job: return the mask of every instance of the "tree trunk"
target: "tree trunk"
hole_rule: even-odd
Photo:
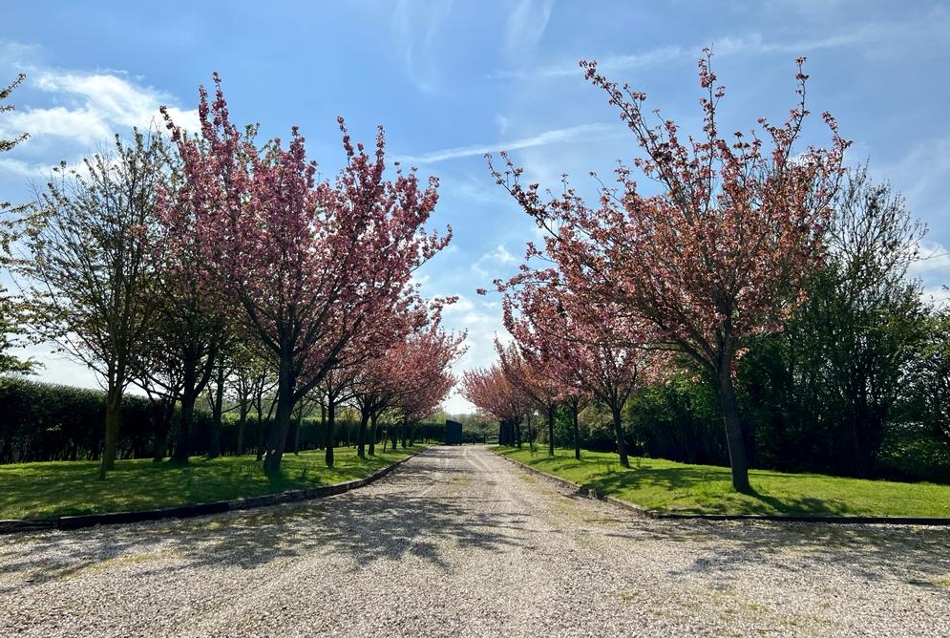
[[[369,456],[375,456],[375,446],[378,436],[377,414],[375,412],[371,414],[370,425]]]
[[[193,422],[194,414],[194,408],[197,397],[191,392],[183,392],[181,400],[180,422],[179,426],[178,439],[173,452],[172,460],[177,463],[187,463],[189,459],[190,451],[191,426]]]
[[[169,397],[162,400],[157,409],[159,422],[156,425],[156,434],[155,449],[153,459],[154,463],[159,463],[163,461],[168,451],[169,439],[174,413],[175,400]]]
[[[275,421],[268,437],[268,443],[264,461],[264,470],[266,475],[271,476],[279,475],[282,456],[285,448],[290,426],[291,415],[293,408],[293,396],[295,381],[291,368],[290,352],[282,354],[279,367],[277,406]]]
[[[301,432],[302,428],[302,419],[303,418],[299,417],[294,420],[294,436],[293,451],[294,455],[299,455],[300,445]]]
[[[110,379],[107,395],[105,423],[105,440],[100,469],[100,478],[105,478],[106,472],[114,469],[117,452],[118,433],[120,420],[121,403],[123,391],[122,384],[116,379]]]
[[[620,461],[620,465],[625,468],[630,468],[622,425],[621,412],[621,406],[613,402],[610,406]]]
[[[364,411],[361,415],[357,437],[357,450],[359,458],[366,458],[365,449],[365,444],[369,418],[368,412]]]
[[[731,358],[726,351],[722,357],[718,372],[718,385],[731,469],[733,488],[740,493],[747,493],[752,492],[748,477],[748,470],[747,459],[740,417],[731,372]]]
[[[247,422],[247,418],[249,411],[249,406],[242,400],[239,410],[239,420],[237,428],[237,435],[236,454],[239,456],[243,456],[244,452],[244,439]]]
[[[389,438],[391,441],[391,448],[394,453],[398,446],[398,438],[399,434],[398,430],[398,426],[390,423],[388,427]]]
[[[192,361],[186,359],[183,363],[184,375],[181,390],[180,403],[181,401],[180,424],[178,438],[171,461],[178,463],[187,463],[190,455],[190,440],[195,404],[200,393],[197,389],[197,382],[196,373],[197,365]]]
[[[332,468],[334,464],[335,430],[335,396],[327,395],[327,415],[325,433],[325,460],[326,466]]]
[[[580,461],[581,457],[579,431],[579,400],[574,400],[571,405],[574,446],[575,459]]]
[[[212,414],[211,435],[209,445],[208,454],[209,458],[218,458],[221,454],[221,442],[223,402],[225,379],[225,369],[224,365],[219,365],[217,369],[217,374],[215,380],[216,384],[215,391],[212,403]]]
[[[549,449],[549,456],[554,456],[555,452],[554,430],[556,405],[550,404],[547,408],[547,421],[548,427]]]

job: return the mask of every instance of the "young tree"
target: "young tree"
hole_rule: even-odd
[[[23,241],[24,256],[14,266],[23,279],[28,304],[25,309],[39,339],[56,342],[67,354],[96,371],[103,378],[107,396],[104,445],[100,475],[114,468],[117,449],[121,399],[130,379],[130,366],[144,342],[154,314],[154,287],[158,277],[152,243],[156,218],[156,193],[168,175],[166,149],[159,135],[134,131],[131,143],[125,144],[117,135],[114,153],[101,153],[85,160],[83,170],[67,170],[62,164],[38,200],[36,213],[28,220]]]
[[[0,373],[13,372],[25,373],[32,369],[34,362],[21,360],[7,352],[14,346],[14,339],[20,332],[16,318],[16,303],[6,295],[6,290],[0,285]],[[0,225],[0,265],[7,268],[12,232],[5,220]],[[26,78],[21,72],[9,86],[0,88],[0,114],[14,109],[13,105],[3,103],[17,86]],[[8,139],[0,139],[0,152],[9,151],[27,138],[28,134],[24,133],[16,137]],[[10,203],[0,199],[0,214],[16,215],[25,211],[23,206],[11,207]]]
[[[444,237],[421,231],[437,201],[437,179],[421,187],[415,172],[396,171],[394,180],[385,180],[385,144],[380,128],[372,156],[361,144],[354,147],[341,118],[340,122],[347,162],[334,183],[317,181],[315,164],[307,160],[303,138],[294,127],[287,149],[277,139],[260,149],[231,123],[218,76],[212,102],[202,87],[199,109],[202,125],[202,143],[188,137],[165,116],[184,163],[185,185],[176,195],[182,207],[194,211],[211,279],[243,308],[242,321],[249,333],[256,334],[278,366],[278,388],[276,422],[270,438],[264,471],[277,474],[287,438],[293,405],[335,368],[346,345],[369,327],[374,316],[389,314],[415,296],[409,283],[412,272],[448,244],[451,232]]]
[[[585,290],[590,299],[619,304],[628,312],[651,324],[660,340],[683,351],[700,363],[715,383],[720,400],[735,490],[749,492],[748,466],[733,378],[735,358],[749,336],[778,329],[802,296],[804,278],[821,255],[823,229],[830,213],[830,202],[837,188],[846,142],[838,135],[836,122],[827,112],[823,118],[833,136],[829,148],[809,147],[797,154],[795,148],[806,117],[804,59],[797,60],[799,102],[781,127],[759,120],[772,149],[753,131],[749,139],[737,132],[730,140],[720,134],[716,108],[725,92],[710,69],[710,51],[699,62],[699,82],[705,93],[701,101],[704,120],[703,135],[683,141],[676,123],[665,119],[651,127],[644,112],[645,94],[607,80],[592,62],[581,62],[589,81],[606,92],[645,156],[634,159],[633,165],[662,188],[658,195],[641,195],[631,167],[617,168],[617,189],[603,188],[599,208],[589,209],[570,187],[561,196],[545,201],[537,184],[521,185],[518,180],[523,171],[509,163],[504,174],[492,169],[497,179],[541,226],[552,231],[545,248],[576,290]]]

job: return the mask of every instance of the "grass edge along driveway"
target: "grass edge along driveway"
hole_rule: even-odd
[[[616,454],[583,451],[581,461],[574,460],[573,450],[558,449],[554,457],[549,457],[546,450],[537,447],[532,452],[526,444],[522,449],[495,447],[493,451],[545,472],[657,512],[687,514],[859,516],[950,518],[950,485],[855,479],[813,474],[792,474],[766,470],[750,470],[750,480],[755,494],[749,495],[734,492],[728,467],[685,464],[659,459],[630,457],[630,469],[621,468]]]
[[[334,468],[326,468],[322,450],[303,451],[298,455],[284,454],[280,477],[268,478],[253,455],[237,457],[229,456],[212,459],[193,456],[188,464],[153,463],[151,459],[119,460],[105,479],[98,479],[99,461],[67,461],[0,465],[0,519],[33,519],[69,515],[148,510],[182,505],[213,502],[334,484],[362,478],[421,449],[417,446],[407,450],[389,451],[360,459],[353,448],[336,448]]]

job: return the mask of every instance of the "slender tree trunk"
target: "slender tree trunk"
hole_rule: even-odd
[[[748,478],[748,470],[747,459],[740,417],[731,372],[731,357],[727,351],[723,356],[718,372],[718,385],[731,469],[733,487],[737,492],[748,493],[752,490]]]
[[[172,398],[167,398],[161,401],[159,408],[159,422],[156,429],[156,435],[155,450],[153,458],[154,462],[159,463],[163,461],[168,451],[169,438],[174,414],[174,408],[176,401]]]
[[[224,365],[218,365],[215,381],[216,385],[212,403],[212,415],[211,434],[208,453],[209,458],[218,458],[221,454],[221,440],[224,388],[225,382],[225,369]]]
[[[357,450],[359,458],[366,458],[365,449],[365,444],[369,418],[368,412],[364,410],[361,415],[357,437]]]
[[[302,424],[302,419],[303,418],[299,417],[294,420],[294,438],[293,451],[294,455],[299,455]]]
[[[556,405],[551,404],[547,406],[547,421],[548,427],[549,449],[549,456],[554,456],[555,452],[554,430]]]
[[[389,437],[391,441],[391,448],[394,453],[398,446],[398,437],[399,435],[398,426],[390,423],[388,427]]]
[[[574,447],[575,460],[581,460],[579,429],[579,400],[574,400],[571,405]]]
[[[325,462],[328,467],[333,467],[334,463],[335,431],[335,396],[327,395],[327,416],[325,432]]]
[[[264,461],[264,469],[266,476],[279,476],[281,462],[288,435],[293,407],[293,396],[295,379],[291,369],[292,362],[288,346],[288,352],[283,352],[280,358],[278,384],[277,409],[274,423],[268,437],[268,443]]]
[[[318,449],[324,449],[325,445],[324,444],[326,425],[326,406],[322,400],[320,402],[320,434],[318,437]]]
[[[242,400],[239,409],[239,420],[237,428],[237,439],[236,452],[238,456],[243,456],[244,452],[244,441],[247,422],[247,418],[249,411],[249,407],[246,402]]]
[[[191,432],[194,416],[194,408],[197,397],[191,392],[183,392],[181,399],[180,421],[179,426],[178,439],[174,449],[172,460],[177,463],[188,463],[190,452],[190,442]]]
[[[375,456],[375,446],[378,436],[377,414],[375,412],[371,414],[370,421],[370,429],[369,452],[369,456]]]
[[[622,425],[621,412],[621,406],[614,402],[610,405],[620,461],[620,465],[625,468],[630,467]]]
[[[118,435],[123,388],[119,380],[111,377],[107,394],[105,422],[105,440],[100,469],[100,478],[105,478],[106,472],[114,469],[117,452]]]
[[[177,463],[187,463],[190,455],[190,440],[193,421],[194,407],[199,393],[196,388],[198,382],[196,376],[196,362],[184,360],[184,376],[182,385],[180,401],[181,405],[178,439],[173,453],[172,460]]]

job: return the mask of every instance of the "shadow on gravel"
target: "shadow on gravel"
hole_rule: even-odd
[[[204,565],[229,564],[249,569],[309,553],[350,556],[358,567],[383,558],[398,559],[411,556],[421,558],[448,572],[452,568],[441,557],[440,545],[494,551],[523,546],[524,517],[516,513],[486,512],[483,499],[426,497],[425,488],[433,484],[433,475],[452,473],[438,479],[444,483],[459,481],[452,469],[438,463],[442,457],[418,458],[413,464],[399,468],[388,480],[388,488],[376,493],[359,490],[331,498],[195,519],[98,528],[64,534],[60,533],[23,538],[30,551],[11,551],[0,563],[0,574],[18,573],[27,582],[60,579],[117,560],[136,560],[134,556],[175,559],[149,570],[168,572]]]
[[[698,572],[728,579],[730,572],[736,572],[749,565],[770,565],[781,570],[808,573],[814,566],[831,564],[851,574],[855,581],[879,581],[891,574],[916,573],[917,577],[907,581],[911,584],[942,589],[950,599],[950,530],[943,528],[873,525],[850,525],[795,522],[719,521],[682,521],[665,520],[649,522],[643,532],[630,534],[613,534],[618,537],[659,539],[675,543],[696,543],[709,549],[684,570],[670,572],[671,577],[690,572]]]

